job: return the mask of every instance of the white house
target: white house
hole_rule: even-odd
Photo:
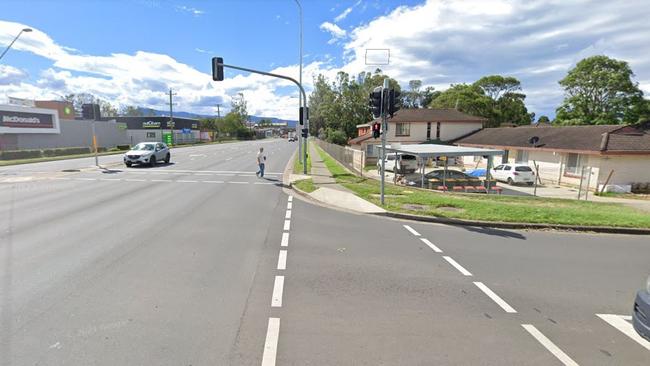
[[[449,142],[481,129],[485,121],[484,118],[472,116],[453,109],[402,109],[395,113],[394,117],[388,120],[388,131],[386,138],[388,144],[396,142],[402,143]],[[367,124],[357,125],[359,136],[347,142],[353,149],[365,151],[367,164],[376,161],[377,155],[374,146],[380,143],[380,139],[373,139],[371,125],[381,120],[377,119]]]
[[[507,151],[502,162],[526,163],[530,165],[537,164],[539,168],[539,175],[542,180],[558,184],[579,185],[581,180],[584,187],[588,181],[590,189],[602,188],[605,183],[607,190],[629,192],[635,184],[650,184],[650,130],[620,125],[589,125],[587,126],[569,126],[543,127],[527,126],[484,129],[455,141],[456,145],[502,149]],[[465,165],[473,167],[485,165],[483,161],[476,160],[472,157],[465,157]]]

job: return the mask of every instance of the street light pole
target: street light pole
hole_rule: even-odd
[[[299,0],[294,0],[298,6],[299,10],[299,75],[299,83],[302,88],[302,78],[303,56],[303,13],[302,6]],[[303,139],[301,131],[300,132],[296,131],[299,139],[299,158],[302,158],[303,164],[304,164],[303,171],[306,174],[307,139]],[[301,110],[300,107],[307,107],[306,97],[302,103],[299,97],[299,110]],[[306,122],[305,115],[304,117],[305,112],[302,112],[304,116],[301,116],[302,120]],[[304,128],[309,128],[306,124]]]
[[[4,56],[13,45],[23,32],[27,33],[28,32],[32,32],[32,29],[30,28],[23,28],[18,34],[6,48],[0,56],[0,60]]]

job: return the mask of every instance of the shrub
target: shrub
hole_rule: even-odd
[[[345,133],[343,131],[337,130],[328,129],[326,135],[327,133],[327,142],[328,142],[339,145],[346,145],[347,141],[347,137]]]
[[[61,148],[43,149],[43,156],[46,157],[62,156],[69,155],[87,154],[87,153],[91,152],[91,149],[87,147],[64,147],[66,148]]]
[[[130,145],[118,145],[115,147],[119,150],[123,150],[126,151],[130,150]]]
[[[0,160],[10,160],[23,159],[36,158],[41,157],[41,150],[32,149],[34,150],[20,150],[0,151]]]

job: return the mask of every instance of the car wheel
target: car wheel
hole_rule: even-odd
[[[507,177],[507,183],[510,185],[514,185],[514,183],[513,179],[509,177],[508,179]]]
[[[533,186],[534,184],[534,182],[527,182],[528,187],[529,186]]]
[[[132,165],[132,163],[131,162],[127,162],[125,163],[126,167],[131,167]]]
[[[149,165],[152,167],[154,167],[156,164],[156,157],[154,156],[153,155],[150,159]]]
[[[170,154],[168,153],[165,158],[164,161],[167,164],[169,164],[170,160]]]

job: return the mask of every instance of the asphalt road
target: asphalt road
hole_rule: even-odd
[[[173,149],[171,165],[127,169],[119,164],[120,156],[100,157],[104,169],[90,169],[93,159],[80,159],[0,168],[0,365],[582,365],[650,365],[650,344],[641,343],[625,334],[635,291],[641,288],[650,270],[650,242],[649,237],[493,230],[416,223],[331,210],[290,196],[281,184],[281,175],[296,145],[280,140]],[[255,151],[262,145],[268,152],[267,180],[255,177]]]

